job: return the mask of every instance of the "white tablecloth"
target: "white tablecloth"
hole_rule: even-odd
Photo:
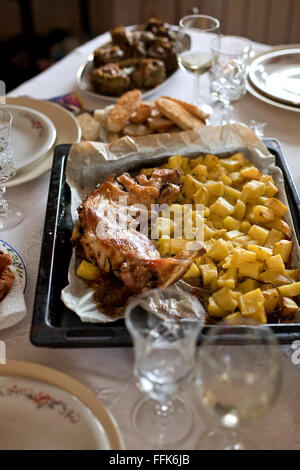
[[[119,426],[128,449],[143,449],[150,448],[133,430],[130,419],[131,410],[139,395],[132,378],[133,353],[132,349],[50,349],[33,347],[29,340],[29,333],[39,259],[42,233],[50,174],[48,173],[36,180],[8,190],[7,197],[23,203],[27,215],[23,222],[15,228],[1,233],[1,238],[8,242],[22,254],[28,270],[29,280],[26,296],[28,315],[20,324],[0,333],[0,338],[6,341],[8,358],[31,361],[54,367],[75,377],[91,388],[108,407],[113,414]],[[279,400],[266,417],[248,428],[260,448],[269,449],[300,449],[300,443],[300,366],[292,364],[290,347],[283,347],[282,352],[284,378]],[[259,101],[249,94],[234,105],[233,119],[249,124],[251,119],[269,123],[264,132],[266,137],[274,137],[280,140],[296,184],[300,189],[300,114],[276,108]],[[9,96],[20,96],[25,95],[37,98],[49,98],[77,90],[76,83],[76,73],[79,66],[87,56],[104,39],[95,39],[80,47],[46,71],[15,89]],[[193,432],[186,440],[176,445],[177,449],[192,449],[200,435],[206,432],[213,422],[194,397],[193,390],[186,392],[194,407],[196,416]],[[160,93],[192,101],[191,92],[193,87],[192,76],[179,70],[174,78]],[[105,106],[107,103],[82,95],[85,103],[89,109]],[[202,76],[202,95],[208,97],[208,76]]]

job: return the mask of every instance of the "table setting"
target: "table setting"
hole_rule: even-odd
[[[300,353],[299,210],[300,166],[299,162],[300,44],[272,46],[253,42],[245,37],[223,34],[219,19],[197,13],[182,18],[177,26],[152,18],[143,25],[119,26],[83,44],[48,69],[8,93],[0,107],[0,296],[0,363],[0,406],[4,422],[0,449],[137,450],[294,450],[300,447],[300,401],[297,384],[300,379]],[[187,224],[190,236],[186,234],[186,225],[176,238],[180,224]]]

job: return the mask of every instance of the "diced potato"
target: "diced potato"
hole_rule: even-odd
[[[286,297],[294,297],[300,295],[300,282],[296,282],[291,284],[285,285],[283,285],[279,287],[279,290],[282,295]]]
[[[255,240],[260,244],[262,245],[265,244],[270,232],[266,229],[257,225],[253,225],[249,230],[248,233],[248,237],[249,235],[250,239]]]
[[[266,259],[266,262],[268,269],[279,273],[284,274],[285,270],[285,266],[281,257],[282,256],[278,254],[278,255],[271,256]]]
[[[275,247],[275,243],[276,243],[282,240],[284,236],[283,236],[282,232],[279,231],[275,229],[271,229],[271,230],[265,242],[265,247],[273,249]]]
[[[245,262],[247,263],[243,263],[239,268],[239,278],[249,277],[257,280],[259,279],[259,275],[260,267],[258,263],[259,262],[255,262],[249,263],[251,262]]]
[[[247,243],[249,243],[249,237],[246,235],[242,235],[233,239],[233,244],[234,248],[246,248]]]
[[[231,178],[233,187],[234,186],[237,186],[244,181],[244,179],[240,172],[233,172],[229,174],[230,179]]]
[[[211,197],[212,196],[223,196],[224,192],[224,186],[223,182],[219,181],[207,181],[206,185],[205,185]]]
[[[234,293],[232,290],[227,287],[224,287],[219,290],[213,294],[213,298],[218,305],[227,312],[233,312],[236,308],[238,306],[237,293]]]
[[[180,169],[181,167],[182,159],[181,155],[175,155],[177,156],[173,156],[168,159],[168,167],[172,169]]]
[[[256,312],[261,309],[261,308],[264,304],[265,299],[260,289],[259,288],[252,291],[246,293],[240,296],[238,301],[240,310],[243,315],[247,316],[251,316],[255,315]]]
[[[185,174],[187,175],[182,176],[183,190],[187,198],[192,199],[194,195],[203,185],[198,181],[191,175],[189,174]]]
[[[207,177],[207,166],[201,164],[197,164],[199,165],[195,166],[191,172],[194,175],[198,178]]]
[[[267,223],[273,220],[274,218],[274,212],[270,208],[260,205],[255,205],[253,209],[253,219],[254,223],[258,224],[262,224]]]
[[[166,236],[170,237],[174,232],[174,222],[172,219],[168,218],[158,217],[156,220],[151,234],[152,238],[157,239],[161,238],[162,236]]]
[[[237,269],[233,267],[230,267],[217,281],[218,288],[219,287],[228,287],[229,289],[233,289],[236,287],[237,279]]]
[[[289,279],[294,282],[298,281],[299,275],[299,273],[297,269],[285,269],[284,276],[285,276]]]
[[[235,202],[239,199],[241,195],[241,191],[240,191],[229,186],[225,185],[224,188],[224,197],[230,199]]]
[[[165,256],[171,253],[171,240],[169,239],[160,238],[158,242],[158,249],[159,251],[161,256]]]
[[[269,181],[263,184],[265,184],[264,196],[268,197],[272,197],[277,194],[278,190],[278,189],[273,182]]]
[[[278,272],[275,272],[269,269],[265,271],[260,273],[259,276],[259,280],[262,282],[267,283],[271,283],[276,286],[281,286],[287,284],[288,280],[288,278],[284,275]]]
[[[241,224],[240,220],[238,220],[234,218],[231,216],[227,216],[224,220],[224,227],[228,230],[239,230]]]
[[[258,261],[266,261],[267,259],[268,258],[272,256],[272,250],[268,248],[253,244],[251,242],[247,244],[247,250],[252,251],[255,253],[256,253],[256,257]]]
[[[256,180],[260,179],[261,173],[257,168],[253,166],[248,166],[250,167],[243,168],[240,172],[243,177],[247,179]]]
[[[231,179],[228,175],[224,174],[222,174],[219,178],[219,180],[223,182],[225,185],[229,185],[229,187],[232,183],[232,180]]]
[[[272,210],[277,216],[282,217],[288,210],[288,209],[279,199],[273,198],[268,198],[264,204],[266,206],[272,209]]]
[[[246,221],[242,221],[244,222],[241,222],[240,230],[245,234],[248,234],[249,230],[250,230],[251,226],[250,222]]]
[[[265,300],[264,299],[264,303],[265,313],[270,314],[277,308],[279,300],[280,300],[278,290],[274,288],[270,289],[267,289],[262,292]]]
[[[223,319],[226,324],[231,325],[241,325],[245,324],[245,318],[240,312],[236,312],[229,315],[228,315]]]
[[[220,318],[222,318],[226,316],[228,312],[227,312],[220,307],[215,301],[212,296],[209,299],[209,303],[207,309],[209,315],[213,317]]]
[[[241,164],[238,160],[234,160],[230,158],[220,159],[221,164],[229,173],[234,172],[239,170],[241,166]]]
[[[169,253],[173,255],[175,255],[181,251],[188,249],[193,243],[193,241],[188,241],[184,239],[183,239],[175,238],[177,239],[172,239],[170,240],[170,244]]]
[[[272,221],[266,224],[267,227],[269,228],[273,228],[281,232],[289,239],[291,239],[292,235],[292,230],[291,228],[283,219],[275,217]]]
[[[246,206],[245,204],[241,199],[237,199],[234,209],[233,215],[236,219],[240,220],[244,219],[246,211]]]
[[[219,261],[225,258],[229,253],[231,248],[231,244],[223,239],[219,239],[215,241],[213,245],[210,249],[207,254],[213,259]]]
[[[296,302],[291,299],[287,297],[283,297],[282,302],[282,308],[283,306],[282,312],[282,316],[284,317],[288,317],[293,315],[298,311],[299,307],[296,303]]]
[[[261,181],[252,180],[245,184],[243,187],[240,198],[243,202],[254,202],[263,194],[264,190],[264,183],[260,182]]]
[[[210,197],[209,193],[207,189],[204,185],[201,185],[201,186],[196,192],[193,196],[195,204],[202,204],[207,205],[209,202]]]
[[[217,165],[220,164],[220,160],[217,156],[209,154],[206,154],[204,158],[204,165],[206,165],[209,170],[213,168]]]
[[[274,243],[274,247],[273,251],[274,255],[280,254],[284,263],[286,263],[288,261],[290,254],[292,250],[293,245],[293,241],[283,239],[279,241]]]
[[[214,236],[215,231],[214,230],[210,228],[205,224],[204,227],[204,241],[206,241],[210,239]]]
[[[101,277],[101,273],[99,268],[91,263],[83,259],[77,268],[76,272],[77,276],[78,276],[86,280],[91,280],[89,281],[97,280]]]
[[[258,281],[257,281],[253,279],[246,279],[245,281],[238,283],[237,288],[237,290],[243,294],[251,291],[257,289],[257,288],[259,285]]]
[[[225,217],[232,214],[234,210],[234,207],[227,201],[223,197],[219,197],[210,207],[210,211],[219,215],[223,217]]]
[[[236,230],[231,230],[226,233],[225,238],[230,241],[234,240],[236,238],[242,235],[242,233],[240,231]]]
[[[200,164],[203,165],[204,159],[204,158],[205,157],[201,156],[199,157],[198,157],[194,159],[190,159],[190,163],[191,169],[195,168],[196,166]]]
[[[195,278],[200,277],[200,272],[196,264],[194,263],[192,263],[190,267],[184,276],[184,278]]]
[[[240,152],[235,154],[231,157],[232,160],[236,160],[240,162],[241,166],[249,166],[250,164],[248,160],[244,157],[243,153]]]
[[[264,309],[264,308],[263,304],[261,307],[257,309],[257,310],[253,316],[251,316],[251,320],[252,319],[257,322],[262,324],[266,324],[267,322],[267,318],[266,313]]]
[[[202,264],[200,267],[203,282],[204,286],[209,286],[213,281],[217,279],[218,275],[217,268],[215,264],[214,263],[211,263],[207,264]]]
[[[237,268],[240,268],[242,264],[249,263],[255,263],[256,261],[256,254],[250,251],[240,248],[235,248],[232,253],[231,264],[231,266],[233,266]]]
[[[184,173],[188,173],[190,169],[189,167],[190,161],[190,159],[185,157],[182,157],[181,164],[181,169]]]

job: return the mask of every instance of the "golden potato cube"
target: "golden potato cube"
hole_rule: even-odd
[[[210,207],[210,212],[216,213],[217,214],[223,217],[225,217],[232,214],[234,210],[234,208],[227,200],[220,196]]]
[[[295,314],[298,311],[299,307],[296,303],[296,302],[291,299],[287,297],[283,297],[282,302],[282,308],[283,306],[282,312],[282,316],[284,317],[288,317]]]
[[[257,225],[253,225],[249,230],[248,233],[248,237],[249,235],[250,239],[255,240],[260,244],[262,245],[265,244],[270,232],[266,229]]]
[[[243,294],[256,289],[259,285],[258,281],[257,281],[253,279],[246,279],[245,281],[238,283],[237,288],[237,290]]]
[[[198,178],[207,177],[207,166],[200,164],[198,164],[198,165],[194,167],[191,173],[197,177]]]
[[[204,286],[209,286],[218,276],[217,268],[215,264],[214,263],[210,263],[208,264],[203,264],[199,267],[202,275],[202,278]]]
[[[234,240],[236,238],[242,235],[242,233],[240,231],[236,230],[231,230],[226,233],[225,238],[230,241]]]
[[[290,279],[290,280],[294,282],[298,281],[299,273],[297,269],[285,269],[284,276],[285,276]]]
[[[243,234],[233,239],[233,244],[234,248],[246,248],[247,243],[249,243],[249,238],[248,236]]]
[[[224,188],[224,197],[230,199],[235,203],[240,197],[242,192],[236,189],[231,187],[232,186],[225,185]]]
[[[227,312],[232,312],[236,309],[238,305],[237,294],[227,287],[224,287],[219,290],[213,294],[213,298],[218,305]]]
[[[170,248],[169,246],[170,254],[174,255],[188,248],[188,244],[190,244],[190,246],[193,242],[192,241],[188,241],[184,239],[181,239],[177,238],[175,239],[171,239],[170,242]]]
[[[209,315],[213,317],[222,318],[226,316],[227,314],[227,312],[220,307],[215,301],[213,298],[214,297],[209,297],[209,301],[207,309]]]
[[[263,194],[264,190],[264,183],[259,181],[253,180],[245,184],[243,187],[240,198],[243,202],[254,202]]]
[[[206,241],[210,239],[214,236],[215,231],[205,224],[204,227],[204,241]]]
[[[240,296],[238,301],[240,310],[243,315],[248,316],[253,316],[264,304],[265,299],[263,295],[263,294],[259,288],[258,288],[254,290],[246,293]]]
[[[233,172],[229,174],[230,179],[231,178],[233,187],[234,186],[237,186],[244,181],[244,179],[240,172]]]
[[[292,235],[292,229],[283,219],[275,217],[272,221],[269,222],[265,225],[269,228],[273,228],[281,232],[289,239],[291,239]]]
[[[240,220],[244,219],[246,211],[246,206],[244,202],[240,199],[237,199],[236,204],[235,202],[234,210],[233,214],[235,218]]]
[[[241,224],[240,220],[238,220],[234,218],[231,216],[227,216],[224,220],[224,227],[228,230],[239,230]]]
[[[157,239],[161,238],[162,236],[166,236],[170,238],[170,237],[174,232],[174,222],[171,218],[158,217],[156,220],[151,234],[152,238]]]
[[[248,234],[251,227],[250,221],[249,223],[246,219],[245,221],[241,222],[240,229],[244,234]]]
[[[213,259],[219,261],[225,258],[230,253],[231,245],[230,243],[222,239],[219,239],[215,241],[213,245],[209,250],[207,254]]]
[[[252,251],[256,254],[256,257],[258,261],[266,261],[273,254],[271,249],[257,245],[254,244],[250,242],[250,243],[247,244],[247,250]]]
[[[232,183],[232,180],[231,179],[228,175],[224,174],[222,174],[219,178],[219,180],[223,182],[225,185],[229,185],[229,187]]]
[[[220,164],[220,160],[217,156],[209,154],[206,154],[204,158],[204,163],[207,167],[209,170],[214,168],[216,165]]]
[[[251,320],[255,320],[254,321],[262,324],[266,324],[267,322],[267,318],[266,313],[264,309],[264,308],[263,304],[262,306],[258,308],[254,315],[251,316]]]
[[[267,223],[273,220],[274,218],[274,212],[270,208],[260,205],[256,205],[253,209],[253,215],[254,221],[256,224]]]
[[[267,289],[262,292],[265,300],[264,303],[265,312],[270,315],[277,307],[280,299],[279,296],[278,290],[274,288],[270,289]]]
[[[231,266],[238,268],[243,264],[246,263],[255,263],[256,261],[256,254],[250,251],[246,250],[242,248],[235,248],[232,253],[231,262]]]
[[[276,286],[281,286],[286,284],[287,282],[287,277],[279,272],[275,272],[269,269],[265,271],[260,273],[259,276],[259,280],[262,282],[266,283],[270,283]]]
[[[229,315],[228,315],[223,319],[226,324],[231,325],[241,325],[245,324],[245,318],[240,312],[236,312]]]
[[[229,289],[233,289],[236,287],[237,279],[237,269],[233,267],[228,268],[226,271],[217,281],[218,288],[219,287],[228,287]]]
[[[265,242],[265,247],[273,249],[276,243],[280,241],[284,238],[283,233],[275,229],[271,229],[267,238]]]
[[[182,158],[181,155],[175,155],[177,156],[173,156],[168,159],[168,167],[171,169],[181,169]]]
[[[163,256],[167,255],[171,253],[171,240],[169,239],[160,238],[158,242],[158,249],[160,253],[161,256]]]
[[[219,181],[207,181],[205,185],[211,197],[212,196],[223,196],[224,192],[224,186],[223,182]]]
[[[186,273],[185,272],[184,278],[195,278],[200,277],[200,272],[196,264],[194,263],[192,263],[190,267]]]
[[[235,154],[231,157],[232,160],[236,160],[240,162],[241,166],[249,166],[250,164],[250,163],[245,157],[243,154],[243,153],[240,152]]]
[[[284,263],[286,263],[288,261],[290,254],[292,250],[293,245],[293,241],[284,239],[274,243],[274,247],[273,252],[274,255],[280,254],[282,258]]]
[[[259,278],[259,273],[260,267],[258,263],[250,262],[245,262],[240,266],[238,270],[239,272],[239,278],[249,277],[258,280]]]
[[[278,189],[272,181],[268,181],[264,183],[265,185],[264,196],[268,197],[272,197],[278,193]]]
[[[253,166],[248,166],[250,167],[243,168],[240,172],[242,176],[246,179],[257,180],[260,178],[261,174],[261,173],[257,168]]]
[[[271,256],[266,259],[266,262],[268,269],[279,273],[284,274],[285,270],[285,266],[282,259],[281,255],[278,254],[278,255]]]
[[[191,158],[190,161],[190,165],[192,169],[196,167],[196,166],[200,164],[203,165],[204,158],[205,157],[201,156],[199,157],[198,157],[194,159]]]
[[[238,171],[240,169],[241,165],[240,161],[231,159],[232,158],[225,158],[220,160],[221,164],[229,173]]]
[[[189,165],[190,167],[190,159],[185,157],[182,157],[181,168],[181,169],[184,173],[188,173],[190,170]]]
[[[282,217],[288,210],[288,209],[282,202],[275,198],[269,198],[265,201],[264,205],[272,209],[275,214],[280,217]]]
[[[286,297],[294,297],[300,295],[300,282],[294,282],[294,283],[286,285],[279,286],[279,290],[282,295]]]
[[[210,197],[209,193],[207,189],[204,185],[201,185],[201,186],[193,196],[195,204],[202,204],[207,205],[209,202]]]
[[[194,195],[203,185],[198,181],[192,176],[192,175],[189,174],[182,176],[181,181],[182,179],[183,187],[183,191],[187,198],[192,199]]]
[[[82,260],[77,268],[76,272],[77,276],[78,276],[86,280],[91,280],[89,281],[97,280],[101,277],[101,273],[99,268],[95,265],[85,260]]]

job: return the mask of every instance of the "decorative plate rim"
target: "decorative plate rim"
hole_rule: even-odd
[[[6,245],[14,251],[20,260],[24,269],[25,276],[25,280],[24,284],[23,293],[25,294],[27,286],[28,280],[27,269],[23,259],[17,250],[13,247],[7,242],[1,239],[0,238],[0,243],[2,243],[5,245]],[[19,275],[19,277],[23,282],[23,280]]]

